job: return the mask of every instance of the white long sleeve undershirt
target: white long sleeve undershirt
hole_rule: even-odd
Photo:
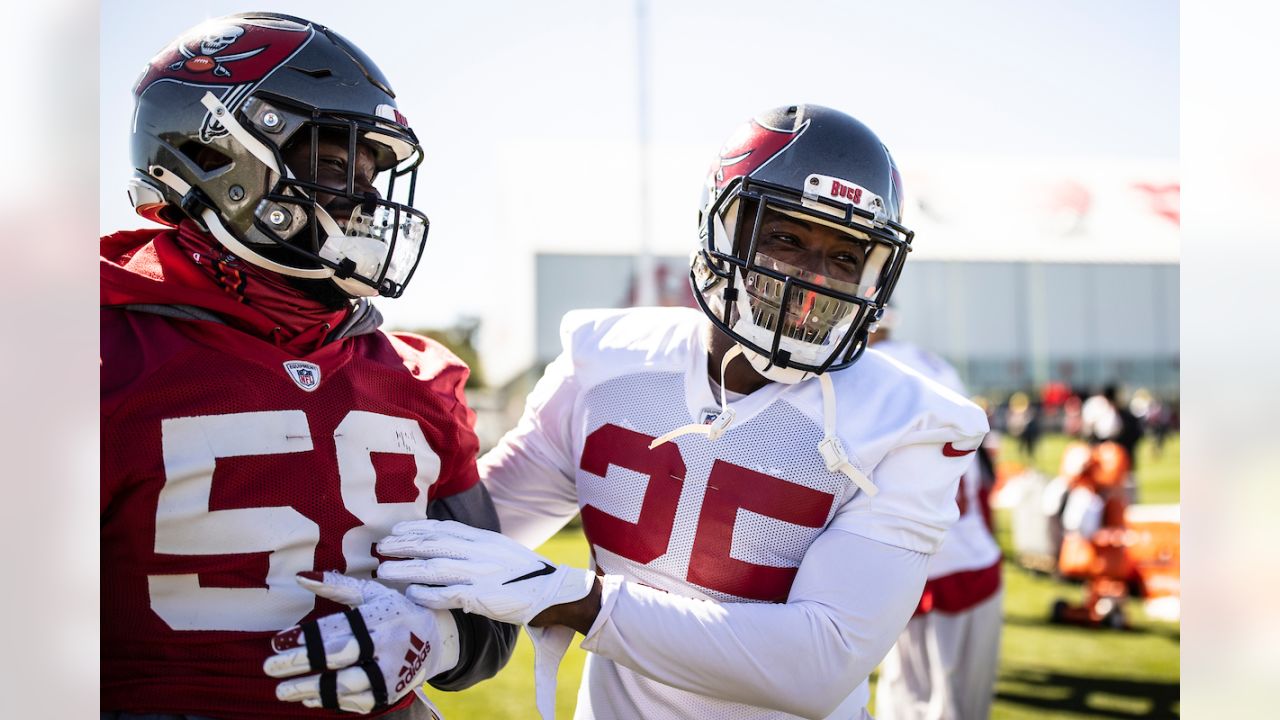
[[[829,528],[812,544],[799,569],[786,604],[719,603],[674,595],[613,576],[606,577],[601,612],[581,647],[661,683],[698,694],[782,711],[810,718],[827,718],[884,657],[911,616],[926,579],[927,555]],[[857,583],[859,577],[876,579],[875,585]],[[846,578],[847,582],[831,583],[831,576]]]

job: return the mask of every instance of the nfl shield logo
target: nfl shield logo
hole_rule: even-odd
[[[298,387],[305,391],[310,392],[314,391],[319,385],[321,372],[318,365],[304,361],[286,361],[283,365],[286,371]]]

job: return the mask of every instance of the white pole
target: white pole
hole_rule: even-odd
[[[638,220],[639,244],[636,266],[637,293],[636,304],[640,306],[654,306],[658,301],[654,259],[652,254],[650,186],[648,68],[648,17],[646,0],[636,0],[637,77],[637,112],[639,181],[638,204],[639,216]]]

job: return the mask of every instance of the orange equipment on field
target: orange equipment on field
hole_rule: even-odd
[[[1176,622],[1180,613],[1180,515],[1178,505],[1156,506],[1132,505],[1125,512],[1126,539],[1129,561],[1132,567],[1130,583],[1144,598],[1148,615]]]
[[[1124,627],[1126,623],[1122,609],[1136,567],[1129,548],[1134,538],[1126,527],[1125,514],[1129,504],[1123,486],[1131,468],[1127,452],[1117,443],[1107,442],[1094,447],[1079,442],[1069,445],[1064,452],[1061,474],[1070,484],[1062,514],[1063,537],[1058,560],[1058,572],[1066,578],[1078,578],[1085,581],[1085,602],[1080,606],[1060,600],[1053,605],[1054,621],[1096,626]]]
[[[1126,622],[1122,607],[1129,595],[1143,599],[1147,616],[1176,622],[1180,612],[1179,505],[1131,505],[1131,464],[1125,449],[1113,442],[1093,446],[1075,441],[1064,449],[1059,474],[1050,480],[1032,470],[1000,473],[993,503],[1010,511],[1010,542],[1018,563],[1029,569],[1082,581],[1085,586],[1085,602],[1075,606],[1061,599],[1053,605],[1053,620],[1095,626],[1125,627]]]

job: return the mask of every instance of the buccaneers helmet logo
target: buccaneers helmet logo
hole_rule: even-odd
[[[135,89],[135,96],[140,98],[155,84],[162,81],[202,87],[225,87],[219,98],[228,109],[235,110],[259,82],[302,48],[315,32],[309,25],[304,31],[269,27],[248,22],[232,25],[215,22],[197,28],[168,47],[150,61]],[[210,115],[205,114],[199,138],[206,143],[227,134],[225,128]]]
[[[135,88],[135,94],[139,96],[156,81],[163,79],[203,85],[232,85],[259,81],[297,51],[314,34],[310,27],[303,31],[274,28],[244,22],[236,25],[213,23],[198,28],[166,48],[152,60]]]
[[[236,26],[224,26],[205,33],[197,43],[198,53],[192,50],[186,42],[179,44],[177,49],[184,59],[179,60],[167,66],[170,71],[185,70],[192,73],[202,73],[212,70],[214,76],[230,78],[232,73],[223,65],[255,56],[267,48],[261,47],[249,51],[218,56],[218,54],[236,42],[245,32],[243,28]]]
[[[726,143],[720,152],[716,165],[712,169],[716,191],[723,190],[733,178],[749,175],[784,149],[807,129],[809,125],[808,120],[794,130],[788,131],[765,127],[753,120],[741,127]]]

